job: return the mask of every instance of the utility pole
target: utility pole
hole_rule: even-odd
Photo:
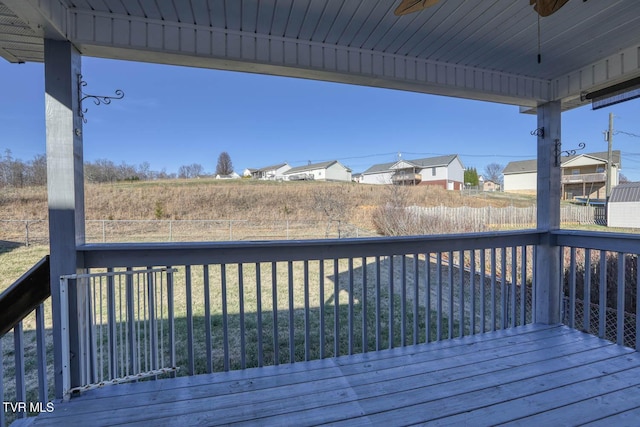
[[[613,131],[613,113],[609,113],[609,126],[607,134],[608,150],[607,166],[606,185],[606,198],[607,204],[611,193],[612,181],[612,153]]]

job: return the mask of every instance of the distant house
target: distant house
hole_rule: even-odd
[[[228,175],[224,175],[218,174],[215,176],[215,179],[238,179],[241,177],[236,172],[232,172],[232,173]]]
[[[484,180],[482,183],[482,190],[485,191],[489,192],[500,191],[500,184],[490,180]]]
[[[242,177],[252,177],[252,175],[257,169],[250,168],[245,168],[242,174]]]
[[[464,183],[464,166],[457,155],[447,155],[437,157],[409,160],[401,159],[395,162],[374,165],[362,173],[361,182],[368,184],[424,185],[430,185],[439,186],[445,189],[454,190],[462,190]]]
[[[273,165],[265,167],[258,169],[254,169],[251,173],[252,178],[257,179],[266,180],[270,180],[283,179],[283,174],[292,168],[286,163],[281,163],[279,164]]]
[[[640,215],[637,214],[640,212],[640,182],[634,182],[632,183],[624,183],[612,188],[610,198],[607,204],[607,225],[611,227],[640,228]]]
[[[562,199],[570,200],[578,197],[582,198],[599,199],[605,198],[606,184],[607,152],[599,152],[575,155],[561,158]],[[505,192],[537,192],[537,165],[536,160],[525,160],[521,161],[510,162],[503,171]],[[613,150],[612,155],[612,187],[619,183],[619,172],[621,168],[621,156],[619,150]]]
[[[283,173],[283,178],[290,181],[301,180],[314,180],[351,182],[351,170],[343,165],[339,162],[334,160],[315,164],[311,164],[292,168]]]

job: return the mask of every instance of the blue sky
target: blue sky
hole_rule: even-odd
[[[517,107],[366,87],[260,75],[100,59],[83,57],[83,72],[88,94],[112,95],[117,88],[125,91],[125,98],[105,107],[86,103],[88,123],[84,125],[84,160],[108,159],[116,163],[140,164],[149,161],[152,170],[174,172],[182,165],[200,163],[209,174],[215,170],[218,156],[223,150],[229,153],[236,171],[249,167],[257,168],[286,161],[293,166],[336,159],[359,173],[373,164],[394,161],[400,152],[407,159],[458,153],[465,166],[477,168],[480,173],[487,163],[496,162],[505,165],[510,161],[534,158],[536,138],[529,134],[536,126],[536,116],[520,114]],[[0,60],[0,151],[10,149],[14,157],[26,161],[45,151],[43,64],[16,65]],[[586,152],[607,151],[602,132],[608,127],[608,112],[615,114],[614,148],[623,153],[622,173],[632,180],[640,180],[640,137],[640,99],[596,111],[584,107],[563,114],[563,149],[575,148],[580,141],[587,144]]]

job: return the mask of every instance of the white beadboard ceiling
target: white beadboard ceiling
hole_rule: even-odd
[[[528,0],[444,0],[421,12],[399,17],[392,13],[400,0],[0,0],[0,56],[11,62],[43,61],[43,37],[69,39],[85,55],[296,76],[503,102],[533,107],[538,103],[561,98],[566,109],[581,104],[580,94],[640,76],[640,0],[571,0],[555,14],[539,19]]]

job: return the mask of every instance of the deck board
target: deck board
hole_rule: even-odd
[[[640,353],[563,326],[528,325],[459,339],[329,359],[237,371],[113,386],[89,391],[69,402],[57,403],[55,412],[22,421],[22,425],[46,426],[65,425],[178,425],[182,426],[236,424],[241,425],[405,425],[426,423],[436,425],[488,425],[515,423],[522,425],[561,425],[636,421],[640,405],[633,397],[640,391]]]

